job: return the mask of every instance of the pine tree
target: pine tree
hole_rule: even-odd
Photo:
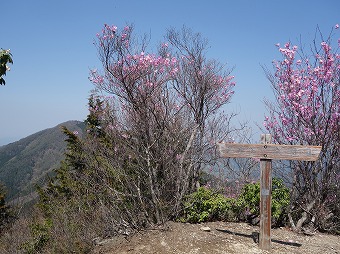
[[[7,204],[5,199],[6,195],[5,189],[0,183],[0,233],[5,229],[14,218],[14,216],[12,208]]]

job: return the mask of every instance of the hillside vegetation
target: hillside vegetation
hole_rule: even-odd
[[[62,133],[61,126],[65,126],[71,130],[81,133],[84,126],[83,122],[75,121],[67,121],[69,122],[62,123],[52,128],[46,129],[38,132],[20,140],[0,147],[0,180],[6,188],[7,192],[7,200],[10,201],[17,200],[20,204],[28,201],[34,197],[35,187],[36,184],[43,184],[48,174],[49,174],[60,165],[60,161],[64,158],[64,153],[66,148],[65,135]]]

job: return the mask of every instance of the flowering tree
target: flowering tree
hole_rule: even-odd
[[[9,66],[6,64],[10,63],[14,63],[13,62],[11,55],[10,50],[5,50],[1,49],[0,52],[0,85],[5,85],[5,81],[3,77],[5,74],[6,76],[6,71],[10,70]]]
[[[282,47],[277,43],[278,49],[282,56],[282,60],[273,62],[275,70],[274,74],[267,72],[276,99],[276,103],[266,102],[269,113],[264,122],[265,127],[273,136],[276,143],[284,144],[322,145],[322,152],[319,159],[316,163],[308,162],[292,162],[291,167],[293,175],[292,185],[293,189],[292,193],[293,201],[290,212],[290,222],[295,230],[301,230],[303,225],[312,221],[317,228],[325,230],[338,230],[340,226],[338,222],[339,208],[339,187],[338,183],[340,175],[340,58],[339,51],[340,39],[337,41],[338,45],[332,45],[332,32],[328,38],[324,38],[320,32],[321,41],[314,40],[311,55],[307,55],[302,48],[293,45],[289,42]],[[295,225],[294,219],[298,220]],[[334,28],[338,29],[339,25]]]
[[[201,36],[184,27],[180,33],[170,29],[166,37],[168,42],[160,45],[157,53],[148,52],[146,39],[138,40],[133,37],[133,27],[127,26],[120,31],[114,26],[105,25],[97,40],[96,44],[103,67],[103,71],[92,70],[90,79],[97,88],[96,95],[105,101],[105,109],[100,112],[100,127],[110,139],[113,151],[117,154],[115,164],[124,172],[125,178],[121,184],[126,188],[119,192],[122,196],[136,196],[135,203],[150,223],[159,223],[179,213],[182,197],[197,188],[200,171],[209,164],[213,164],[216,158],[213,149],[216,141],[225,138],[230,130],[227,124],[230,117],[221,118],[218,114],[222,106],[228,103],[233,93],[233,77],[216,61],[208,60],[205,55],[207,44]],[[126,172],[127,161],[129,173]],[[92,110],[97,111],[96,106]]]

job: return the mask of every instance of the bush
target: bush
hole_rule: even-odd
[[[240,220],[250,220],[260,215],[260,183],[249,183],[244,186],[238,199],[237,200],[238,214]],[[290,200],[289,190],[284,184],[282,179],[273,178],[272,183],[272,205],[271,209],[272,217],[272,224],[275,226],[280,226],[286,223],[287,216],[287,212],[286,210],[289,204]]]
[[[180,221],[185,222],[196,223],[219,220],[226,221],[235,220],[235,212],[234,214],[235,206],[235,200],[231,198],[227,198],[220,194],[204,187],[198,188],[198,190],[187,197],[184,203],[184,211]]]
[[[242,221],[248,221],[258,217],[260,214],[260,183],[249,183],[244,186],[239,197],[235,199],[233,198],[228,198],[210,189],[202,187],[187,197],[184,202],[183,216],[179,220],[183,222],[198,223],[202,222],[219,220],[226,221],[233,221],[237,220]],[[277,226],[283,225],[286,222],[287,216],[286,210],[290,202],[289,190],[283,183],[281,179],[274,178],[272,181],[272,225]]]
[[[34,223],[30,226],[32,239],[31,239],[27,241],[22,245],[22,250],[23,248],[24,252],[29,254],[32,253],[37,253],[41,252],[47,243],[49,241],[50,237],[49,231],[51,226],[51,221],[46,220],[42,223]]]

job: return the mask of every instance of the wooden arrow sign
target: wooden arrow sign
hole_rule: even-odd
[[[313,146],[291,145],[262,144],[247,144],[225,143],[217,143],[218,149],[221,157],[226,158],[252,158],[265,159],[288,160],[313,161],[316,161],[321,151],[322,146]]]
[[[272,167],[272,159],[283,160],[316,161],[323,147],[319,146],[284,145],[279,145],[271,144],[271,134],[261,134],[261,144],[247,144],[225,143],[217,143],[218,149],[221,157],[226,158],[256,158],[260,159],[260,168],[261,172],[260,181],[260,226],[259,247],[264,250],[271,250],[271,199],[272,179],[271,175]]]

